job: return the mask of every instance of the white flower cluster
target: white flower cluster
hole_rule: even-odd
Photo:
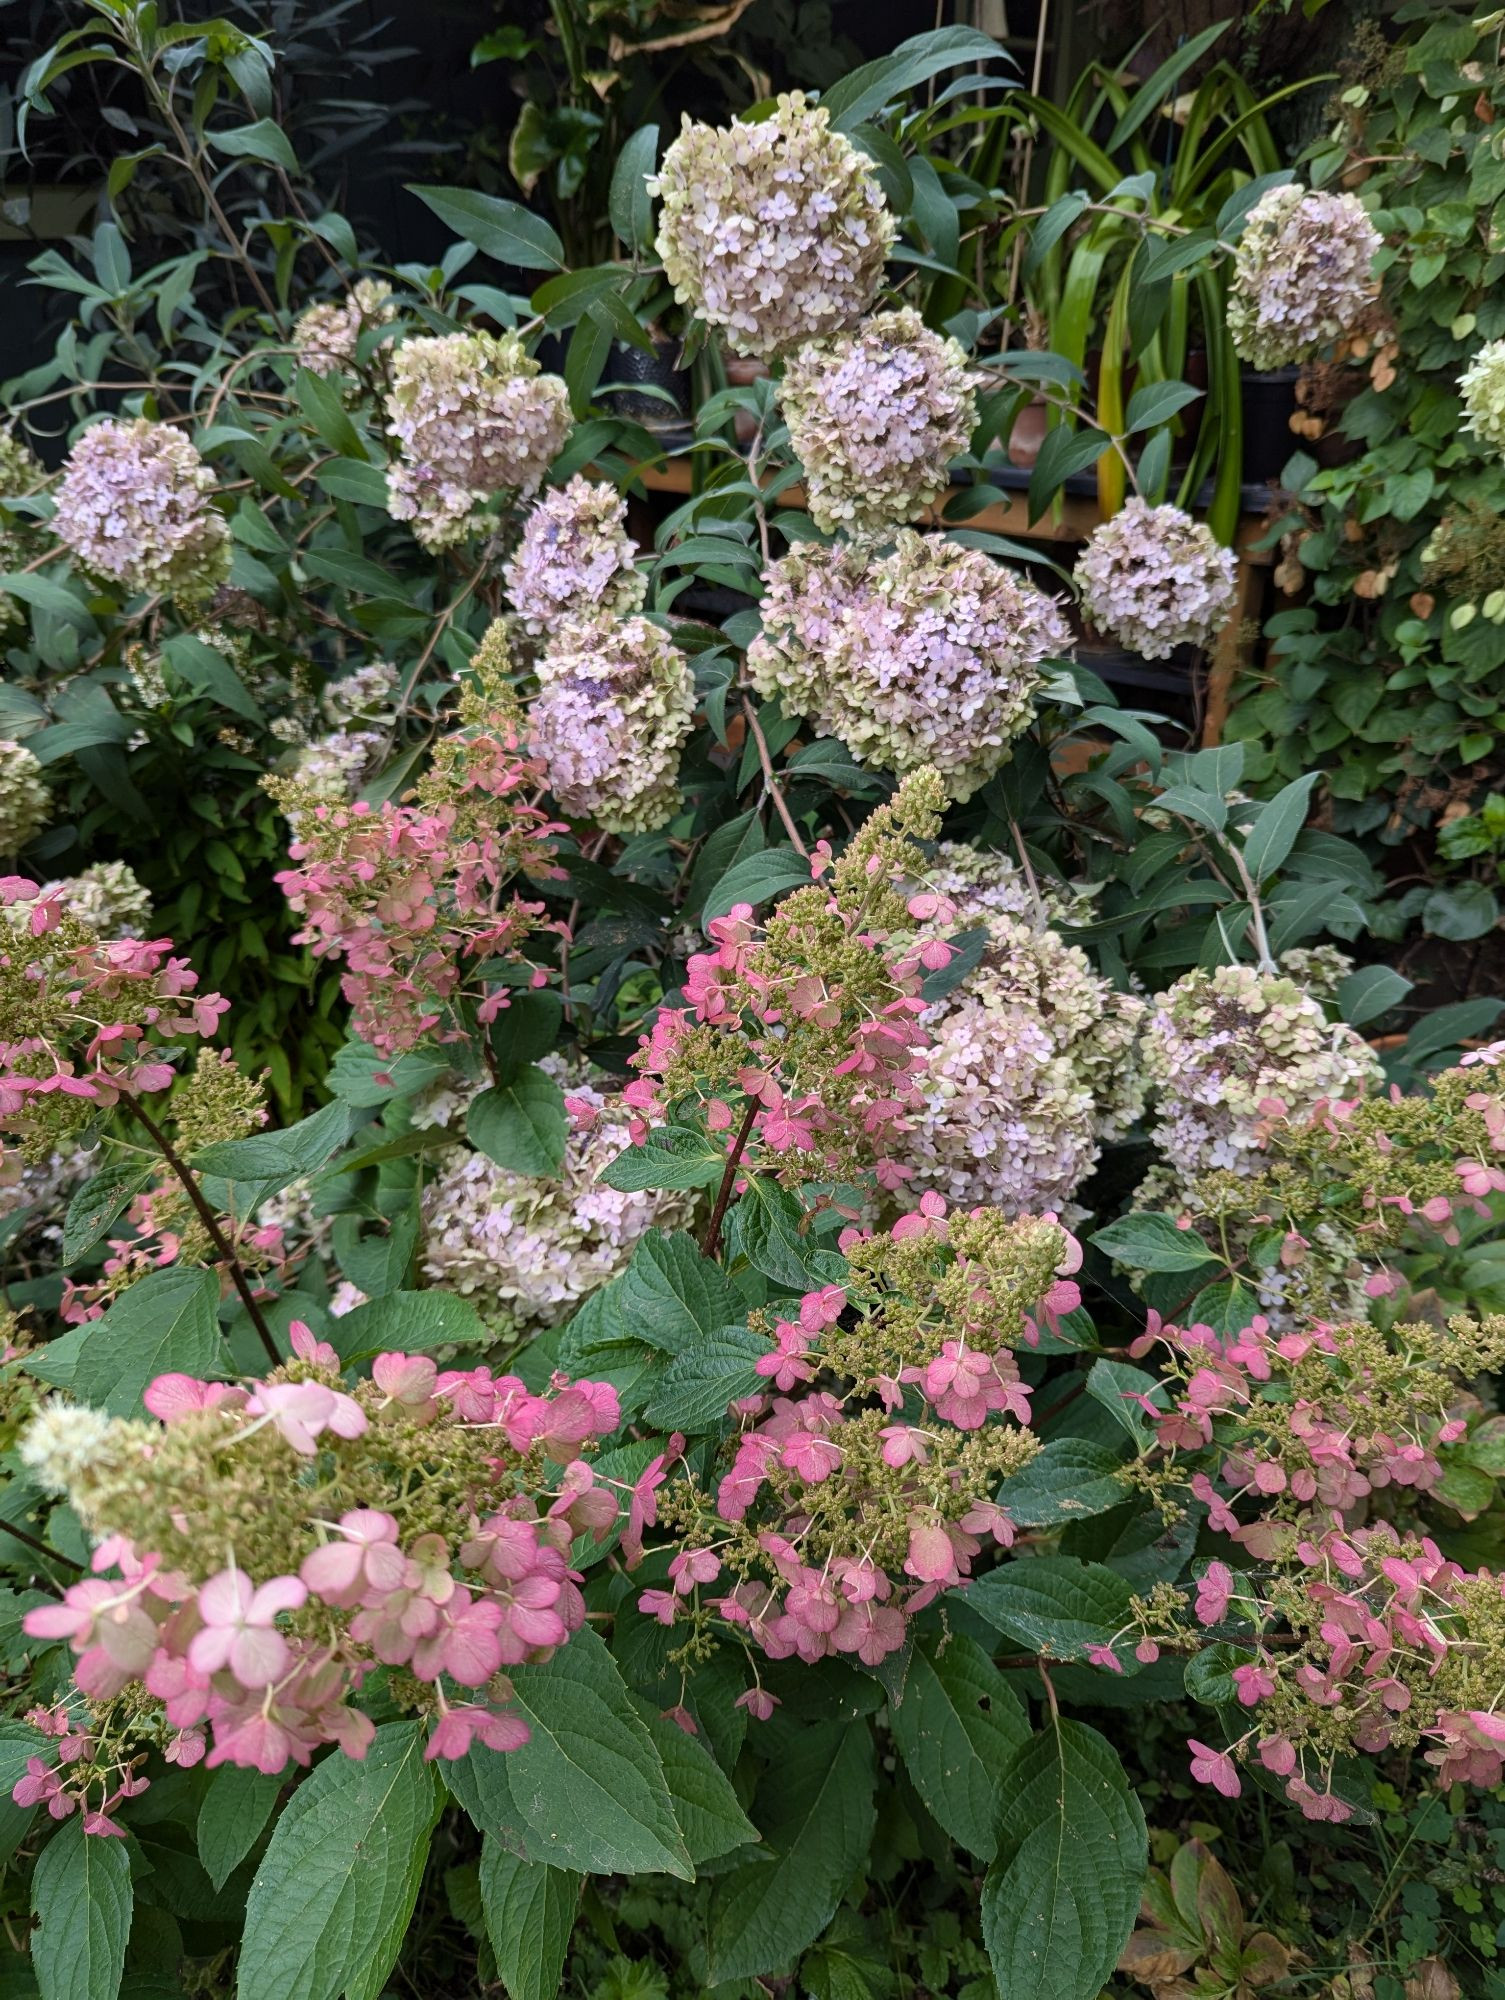
[[[1092,921],[1093,897],[1092,889],[1043,877],[1033,886],[1010,856],[964,842],[942,841],[936,844],[921,886],[948,899],[956,912],[941,934],[951,935],[986,926],[997,916],[1036,920],[1042,915],[1051,923],[1074,924]]]
[[[44,885],[42,895],[60,895],[71,916],[106,939],[143,936],[152,916],[151,896],[127,863],[116,861],[91,864],[78,875]]]
[[[1264,973],[1243,964],[1189,972],[1153,1003],[1144,1038],[1144,1066],[1156,1099],[1156,1119],[1151,1135],[1161,1157],[1160,1177],[1180,1186],[1211,1170],[1258,1172],[1261,1122],[1280,1113],[1297,1116],[1310,1112],[1319,1099],[1351,1096],[1380,1080],[1380,1067],[1369,1045],[1347,1024],[1329,1022],[1319,1002],[1285,973]]]
[[[1070,633],[1055,601],[984,554],[902,528],[892,551],[876,559],[860,544],[797,547],[769,568],[762,608],[763,632],[747,654],[752,684],[765,699],[777,694],[787,711],[807,716],[822,732],[840,738],[858,759],[902,775],[927,764],[937,769],[952,799],[964,801],[1008,760],[1013,740],[1030,721],[1043,659],[1067,650]]]
[[[332,804],[350,803],[375,771],[389,741],[385,732],[378,728],[341,729],[312,740],[299,751],[292,773],[293,782]],[[289,815],[291,825],[296,817]]]
[[[949,935],[981,927],[989,933],[982,958],[954,989],[920,1017],[932,1044],[926,1053],[925,1109],[916,1119],[907,1155],[919,1189],[934,1189],[954,1204],[998,1206],[1011,1216],[1050,1210],[1071,1215],[1074,1196],[1097,1165],[1102,1142],[1121,1136],[1143,1110],[1144,1085],[1135,1054],[1145,1003],[1116,991],[1094,973],[1083,951],[1006,911],[1035,900],[1026,882],[1003,856],[982,856],[958,866],[944,847],[927,881],[945,894],[947,879],[959,882],[955,916],[944,927]]]
[[[215,480],[191,442],[171,425],[145,420],[104,419],[83,431],[67,459],[56,497],[54,530],[87,572],[99,582],[134,593],[151,591],[173,597],[182,606],[204,601],[229,574],[231,551],[228,523],[206,502]]]
[[[1465,428],[1496,452],[1505,453],[1505,337],[1488,342],[1478,350],[1460,378],[1458,386],[1466,412]]]
[[[42,777],[42,767],[33,753],[17,742],[0,739],[0,856],[13,856],[50,821],[52,809],[51,794]]]
[[[338,726],[357,721],[369,721],[389,711],[398,686],[398,673],[395,665],[383,660],[373,660],[364,663],[349,673],[328,683],[322,692],[321,707],[327,719]]]
[[[328,374],[355,367],[360,336],[369,329],[391,323],[397,314],[391,287],[386,281],[366,278],[357,281],[342,301],[321,301],[308,308],[294,324],[292,342],[300,365],[317,374]]]
[[[676,298],[725,333],[729,346],[742,355],[768,357],[799,341],[836,331],[858,319],[877,295],[895,226],[868,161],[845,137],[830,130],[828,113],[797,92],[781,96],[769,117],[720,129],[685,120],[648,189],[662,199],[657,247]]]
[[[1309,192],[1298,185],[1285,185],[1269,190],[1250,211],[1236,251],[1228,309],[1228,326],[1239,355],[1257,369],[1271,370],[1309,360],[1361,321],[1377,294],[1371,267],[1383,241],[1359,199],[1350,193]]]
[[[958,342],[931,331],[912,307],[874,315],[853,330],[805,344],[789,359],[778,391],[792,445],[805,470],[808,508],[818,527],[828,532],[880,532],[896,522],[914,520],[946,490],[951,461],[965,450],[977,420],[975,397],[969,384],[967,355]]]
[[[680,749],[691,732],[695,700],[693,674],[687,658],[648,619],[634,617],[618,622],[603,620],[565,625],[538,664],[539,691],[529,707],[528,726],[534,752],[544,761],[555,798],[566,815],[589,819],[608,832],[625,834],[655,830],[674,816],[679,804],[677,785]]]
[[[388,472],[388,510],[394,519],[411,522],[416,539],[429,550],[447,549],[479,525],[486,500],[501,491],[532,495],[568,437],[571,421],[567,389],[559,378],[542,374],[516,334],[457,333],[409,340],[397,350],[392,366],[393,386],[386,402],[391,431],[400,446],[401,458]]]
[[[1226,622],[1235,602],[1237,569],[1233,552],[1219,544],[1209,529],[1174,505],[1153,506],[1136,496],[1095,529],[1075,567],[1074,576],[1086,615],[1095,629],[1148,659],[1167,658],[1178,645],[1206,646]]]
[[[626,503],[613,486],[576,475],[564,486],[546,493],[529,513],[517,550],[502,572],[508,595],[527,632],[536,636],[549,632],[563,619],[604,615],[627,616],[642,608],[648,583],[633,565],[638,546],[626,534]]]
[[[589,1295],[625,1268],[639,1239],[655,1225],[673,1229],[688,1220],[695,1197],[681,1193],[621,1193],[600,1185],[600,1175],[629,1143],[629,1115],[556,1057],[540,1064],[563,1083],[571,1103],[589,1123],[578,1124],[568,1137],[564,1165],[559,1178],[530,1178],[501,1169],[480,1153],[457,1148],[444,1157],[440,1172],[424,1191],[425,1269],[430,1280],[472,1298],[496,1332],[516,1336],[561,1324]]]

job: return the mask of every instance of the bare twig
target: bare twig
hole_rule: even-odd
[[[709,1259],[714,1256],[719,1245],[721,1228],[737,1175],[760,1103],[756,1097],[750,1096],[742,1123],[730,1152],[707,1229],[701,1245],[702,1255]]]

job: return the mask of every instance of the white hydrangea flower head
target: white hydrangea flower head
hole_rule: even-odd
[[[50,821],[52,814],[52,796],[42,777],[42,766],[32,752],[16,741],[0,739],[0,856],[13,856]]]
[[[1236,251],[1228,308],[1228,325],[1238,354],[1258,370],[1272,370],[1312,359],[1361,321],[1377,294],[1371,267],[1383,240],[1357,196],[1346,193],[1315,192],[1290,184],[1269,190],[1250,211]]]
[[[906,1163],[916,1168],[916,1189],[934,1189],[954,1204],[998,1206],[1008,1214],[1075,1213],[1074,1197],[1098,1163],[1102,1142],[1122,1135],[1143,1110],[1144,1086],[1136,1054],[1145,1003],[1117,992],[1094,973],[1084,953],[1053,932],[988,907],[1014,885],[1002,876],[944,927],[952,934],[978,916],[989,935],[983,957],[955,988],[920,1017],[929,1038],[924,1111],[916,1117]]]
[[[1010,758],[1012,742],[1031,720],[1042,661],[1069,648],[1070,632],[1055,600],[979,551],[906,528],[899,530],[893,550],[875,559],[861,543],[797,546],[766,571],[761,634],[748,652],[749,677],[764,698],[778,694],[786,711],[807,716],[824,734],[839,738],[859,761],[902,774],[933,765],[955,802],[968,798]]]
[[[397,350],[392,363],[393,387],[386,400],[390,427],[402,454],[388,472],[388,511],[394,519],[410,522],[421,545],[435,551],[451,546],[480,525],[486,500],[499,492],[532,495],[568,437],[572,422],[567,389],[559,378],[542,374],[516,334],[491,335],[482,331],[410,339]]]
[[[1042,913],[1049,923],[1075,925],[1093,920],[1093,895],[1090,888],[1041,877],[1033,888],[1021,868],[1009,855],[963,842],[943,841],[937,843],[925,873],[924,886],[949,900],[956,914],[940,931],[946,936],[989,925],[999,916],[1035,921]]]
[[[42,895],[60,895],[70,915],[106,939],[143,936],[151,919],[152,903],[149,893],[126,862],[116,861],[93,864],[76,876],[44,885]]]
[[[1237,571],[1234,553],[1218,543],[1210,530],[1174,505],[1153,506],[1136,496],[1094,530],[1076,565],[1074,576],[1086,615],[1095,629],[1148,659],[1167,658],[1179,645],[1207,646],[1225,624],[1235,604]]]
[[[1291,978],[1241,964],[1189,971],[1153,1003],[1145,1031],[1144,1060],[1157,1108],[1151,1136],[1162,1158],[1162,1170],[1185,1184],[1207,1171],[1258,1172],[1261,1164],[1261,1125],[1278,1107],[1295,1118],[1310,1113],[1321,1099],[1353,1096],[1381,1081],[1380,1064],[1368,1044],[1347,1024],[1330,1022],[1318,1001]]]
[[[978,418],[966,353],[958,342],[930,330],[912,307],[874,315],[854,329],[801,345],[787,363],[778,393],[794,450],[805,469],[808,509],[821,530],[874,533],[918,517],[947,490],[950,462],[965,450]]]
[[[104,1412],[50,1397],[23,1432],[18,1443],[18,1457],[45,1490],[55,1494],[67,1494],[86,1470],[95,1467],[107,1454],[116,1422]]]
[[[564,1165],[558,1178],[528,1178],[496,1166],[485,1155],[457,1147],[444,1156],[439,1173],[424,1191],[425,1269],[430,1280],[472,1298],[492,1325],[520,1336],[561,1324],[589,1295],[625,1269],[640,1238],[655,1226],[674,1229],[690,1219],[694,1195],[657,1191],[622,1193],[600,1185],[600,1175],[630,1142],[628,1113],[590,1081],[588,1071],[547,1056],[540,1065],[560,1081],[582,1117],[568,1135]]]
[[[695,701],[693,672],[685,655],[650,621],[636,616],[622,621],[601,620],[564,626],[538,663],[540,690],[529,707],[528,724],[533,750],[544,761],[554,795],[565,814],[592,820],[605,831],[621,834],[651,831],[667,823],[679,808],[677,781],[681,747],[691,732]]]
[[[397,313],[391,285],[382,280],[367,278],[359,279],[342,301],[323,300],[309,307],[294,324],[292,339],[299,365],[321,375],[351,369],[356,363],[359,338],[368,329],[392,323]]]
[[[647,596],[647,579],[633,566],[638,546],[626,533],[626,501],[613,486],[576,475],[564,486],[547,492],[529,512],[517,550],[502,571],[508,596],[527,633],[537,636],[551,632],[562,620],[607,615],[626,617],[640,610]]]
[[[182,606],[205,601],[229,575],[231,551],[228,523],[208,502],[215,478],[188,438],[171,425],[145,420],[105,419],[86,428],[68,456],[56,496],[54,531],[89,575],[102,584],[134,593],[153,592],[173,597]]]
[[[388,743],[387,734],[378,728],[336,730],[301,747],[293,767],[292,778],[299,786],[310,788],[319,798],[333,804],[346,804],[353,800],[366,780],[374,774]]]
[[[778,96],[776,110],[765,119],[716,128],[686,120],[647,187],[662,200],[656,246],[677,299],[721,331],[735,353],[767,358],[797,342],[834,332],[853,323],[870,306],[878,291],[896,226],[868,161],[846,137],[830,130],[829,114],[797,92]]]
[[[1460,378],[1458,386],[1466,411],[1465,428],[1496,452],[1505,454],[1505,337],[1488,342],[1478,350]]]

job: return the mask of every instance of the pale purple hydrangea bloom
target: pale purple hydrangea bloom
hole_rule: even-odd
[[[56,496],[55,532],[89,574],[104,585],[120,587],[130,593],[157,592],[189,605],[207,598],[229,574],[231,550],[228,523],[206,502],[215,480],[190,441],[172,426],[147,420],[105,419],[84,430],[69,455]]]
[[[547,492],[530,511],[518,547],[503,572],[506,591],[527,632],[536,636],[549,632],[563,619],[606,613],[624,617],[640,609],[646,598],[647,580],[633,567],[638,545],[626,535],[626,503],[613,486],[576,475],[563,487]]]
[[[1145,1067],[1157,1100],[1152,1137],[1162,1157],[1161,1174],[1180,1187],[1208,1171],[1257,1172],[1261,1163],[1259,1126],[1273,1104],[1298,1117],[1311,1112],[1320,1098],[1351,1097],[1381,1079],[1380,1065],[1366,1041],[1346,1024],[1330,1022],[1317,1000],[1289,977],[1240,964],[1186,973],[1154,1002],[1145,1035]]]
[[[737,354],[767,357],[794,343],[836,331],[858,319],[876,297],[895,226],[868,160],[843,136],[830,130],[828,113],[797,92],[780,96],[770,117],[717,129],[685,119],[648,190],[662,198],[657,248],[677,299],[722,331]]]
[[[1173,505],[1152,506],[1136,496],[1095,529],[1075,567],[1074,580],[1081,593],[1083,610],[1094,628],[1148,659],[1167,658],[1179,644],[1206,646],[1226,622],[1236,597],[1236,563],[1232,552],[1219,544],[1209,529]]]
[[[1310,360],[1360,321],[1376,295],[1371,267],[1383,240],[1357,197],[1348,193],[1310,192],[1295,184],[1269,190],[1250,211],[1236,251],[1227,322],[1239,355],[1257,369],[1270,370]]]
[[[793,447],[805,470],[809,512],[822,530],[875,531],[916,518],[947,489],[950,462],[965,450],[977,418],[966,353],[956,341],[931,331],[912,308],[872,316],[855,329],[805,344],[788,361],[778,393]]]
[[[628,1114],[585,1078],[586,1073],[549,1056],[540,1065],[561,1082],[581,1117],[567,1136],[564,1164],[558,1177],[530,1178],[499,1167],[482,1154],[455,1148],[422,1195],[426,1274],[433,1282],[471,1297],[495,1330],[520,1334],[551,1327],[570,1317],[582,1301],[625,1268],[638,1242],[652,1227],[681,1227],[689,1218],[695,1197],[681,1193],[615,1191],[600,1184],[602,1172],[630,1143]]]
[[[533,749],[548,769],[551,790],[565,814],[592,820],[605,831],[624,834],[655,830],[678,811],[677,777],[681,747],[691,731],[695,700],[693,675],[687,658],[648,620],[635,616],[620,622],[603,620],[566,626],[538,663],[540,690],[529,708],[528,727]]]
[[[486,500],[500,492],[532,495],[567,439],[572,422],[566,386],[556,377],[543,375],[515,334],[458,333],[410,340],[396,351],[386,411],[402,456],[388,473],[388,510],[394,519],[412,522],[416,539],[430,551],[449,547],[480,525]]]
[[[390,324],[397,314],[391,286],[383,280],[359,279],[342,301],[321,301],[308,308],[294,325],[292,341],[300,365],[320,375],[353,368],[356,363],[359,338],[367,329]]]
[[[1144,1086],[1136,1055],[1144,1002],[1116,992],[1094,973],[1086,956],[1055,933],[996,910],[1031,891],[1004,857],[980,857],[993,865],[991,883],[982,869],[941,867],[927,878],[938,889],[948,876],[962,875],[963,893],[946,933],[984,927],[989,937],[982,961],[920,1019],[927,1034],[925,1101],[904,1156],[916,1172],[915,1189],[933,1189],[955,1204],[996,1206],[1013,1216],[1051,1210],[1071,1216],[1075,1195],[1098,1163],[1102,1142],[1120,1137],[1143,1111]]]
[[[747,654],[750,677],[760,695],[780,698],[786,710],[806,716],[824,733],[839,738],[859,760],[902,775],[926,765],[936,768],[952,800],[966,800],[1010,758],[1012,741],[1030,722],[1042,661],[1067,649],[1071,637],[1057,602],[985,555],[944,539],[901,528],[892,551],[876,559],[861,545],[800,546],[773,564],[764,579],[763,632]]]

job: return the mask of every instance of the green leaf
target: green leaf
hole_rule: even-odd
[[[710,1985],[782,1971],[817,1938],[831,1920],[852,1877],[867,1853],[874,1822],[872,1740],[866,1720],[804,1727],[765,1775],[755,1799],[753,1815],[773,1856],[731,1870],[715,1882],[707,1918]]]
[[[858,67],[822,94],[822,104],[829,112],[832,129],[846,134],[881,110],[887,103],[948,68],[1009,58],[992,37],[968,27],[946,27],[912,37],[899,45],[891,54]]]
[[[1311,771],[1288,784],[1263,806],[1244,840],[1243,852],[1246,867],[1256,883],[1263,883],[1282,866],[1303,829],[1309,810],[1311,792],[1321,774]]]
[[[528,1858],[592,1873],[666,1873],[693,1880],[693,1868],[680,1833],[657,1749],[603,1640],[587,1625],[545,1665],[512,1668],[515,1704],[530,1727],[530,1742],[505,1756],[474,1752],[462,1762],[474,1767],[478,1754],[502,1766],[505,1798],[498,1800],[479,1772],[470,1773],[481,1784],[456,1789],[484,1831],[506,1835],[508,1820],[493,1821],[492,1812],[515,1812],[527,1827]]]
[[[1482,883],[1465,881],[1450,887],[1434,889],[1427,897],[1422,908],[1423,927],[1428,934],[1451,941],[1468,941],[1485,936],[1495,928],[1499,920],[1499,904],[1493,892]]]
[[[1005,1564],[968,1586],[964,1600],[994,1627],[1056,1659],[1084,1659],[1091,1648],[1106,1645],[1127,1621],[1132,1588],[1123,1577],[1103,1565],[1061,1555]]]
[[[205,136],[212,150],[236,157],[251,157],[279,166],[289,173],[296,173],[299,169],[296,154],[286,134],[273,119],[264,118],[243,126],[208,132]]]
[[[497,1973],[510,2000],[551,2000],[558,1991],[580,1897],[581,1874],[518,1858],[488,1834],[483,1843],[479,1882],[486,1929],[497,1964]]]
[[[1214,1261],[1205,1243],[1193,1229],[1180,1229],[1169,1213],[1147,1212],[1128,1215],[1091,1235],[1092,1243],[1117,1262],[1130,1269],[1151,1272],[1186,1272],[1198,1270]]]
[[[769,1352],[768,1340],[745,1326],[728,1325],[699,1339],[693,1347],[671,1360],[645,1412],[648,1421],[667,1429],[700,1432],[716,1428],[725,1417],[730,1403],[765,1386],[756,1372],[755,1363]]]
[[[1003,1483],[998,1497],[1018,1526],[1055,1525],[1083,1519],[1108,1511],[1126,1499],[1120,1458],[1110,1447],[1089,1440],[1067,1437],[1049,1441],[1021,1472]]]
[[[1110,1977],[1135,1920],[1147,1861],[1147,1839],[1143,1816],[1114,1751],[1099,1734],[1078,1722],[1053,1720],[1053,1726],[1021,1749],[1003,1776],[998,1855],[984,1883],[982,1910],[984,1936],[1001,2000],[1094,2000]]]
[[[264,720],[259,706],[244,686],[235,670],[220,651],[193,633],[179,633],[163,642],[162,653],[171,671],[190,688],[210,695],[225,708],[258,723]]]
[[[1337,991],[1337,1006],[1343,1018],[1352,1026],[1359,1027],[1377,1018],[1399,1004],[1414,984],[1390,966],[1371,965],[1357,969],[1343,980]]]
[[[1068,478],[1094,464],[1110,446],[1110,438],[1102,431],[1077,432],[1062,422],[1046,433],[1031,475],[1028,492],[1028,514],[1032,523],[1045,512]]]
[[[64,1223],[62,1254],[64,1263],[74,1264],[101,1239],[134,1197],[157,1179],[157,1164],[131,1158],[115,1161],[87,1181],[70,1200]]]
[[[647,251],[652,247],[652,201],[644,182],[654,171],[657,162],[659,129],[656,124],[642,126],[625,141],[618,156],[611,179],[608,208],[612,228],[618,239],[629,249]]]
[[[253,1848],[275,1807],[284,1782],[280,1775],[267,1775],[255,1770],[227,1765],[215,1771],[203,1796],[196,1823],[196,1840],[199,1857],[216,1890],[221,1888]]]
[[[549,224],[515,202],[473,191],[409,185],[407,191],[417,196],[457,235],[502,263],[526,270],[565,270],[567,266],[563,244]]]
[[[331,1329],[342,1358],[391,1350],[422,1353],[447,1344],[463,1347],[483,1345],[487,1335],[474,1304],[458,1294],[437,1290],[398,1290],[360,1305],[334,1322]]]
[[[371,506],[385,511],[388,496],[387,475],[382,468],[360,459],[341,457],[322,467],[316,476],[316,483],[333,497]]]
[[[669,1126],[651,1130],[641,1145],[627,1146],[600,1176],[601,1184],[624,1193],[649,1189],[688,1190],[711,1186],[721,1179],[727,1162],[724,1152],[713,1145],[705,1134],[689,1128]]]
[[[685,1233],[666,1234],[654,1229],[641,1240],[613,1295],[617,1318],[622,1330],[670,1353],[677,1354],[741,1316],[742,1304],[717,1264],[703,1257],[693,1239]]]
[[[366,456],[360,436],[346,408],[338,386],[301,365],[294,376],[294,394],[300,408],[308,418],[318,436],[336,452],[353,461],[360,461]]]
[[[777,898],[797,887],[810,886],[810,863],[788,846],[779,846],[748,856],[732,865],[719,880],[706,899],[701,918],[703,924],[726,914],[738,903],[756,904]]]
[[[363,1761],[333,1753],[299,1787],[281,1816],[251,1886],[238,1968],[238,1993],[251,2000],[378,2000],[409,1924],[443,1795],[431,1767],[423,1761],[424,1729],[417,1722],[398,1722],[380,1727]]]
[[[962,1633],[928,1636],[913,1650],[901,1703],[890,1708],[890,1726],[916,1790],[936,1820],[957,1842],[981,1860],[990,1861],[995,1854],[999,1778],[1012,1757],[1029,1740],[1029,1723],[1022,1703],[983,1649]]]
[[[117,1416],[139,1415],[142,1390],[159,1374],[176,1371],[202,1378],[225,1374],[228,1360],[218,1328],[219,1280],[214,1271],[190,1267],[170,1267],[148,1273],[122,1294],[100,1319],[84,1323],[26,1357],[23,1365],[38,1378],[68,1390],[75,1399]]]
[[[598,313],[594,302],[576,325],[567,350],[563,374],[568,388],[572,412],[577,419],[584,419],[589,413],[594,395],[610,355],[614,337],[614,329],[606,317]]]
[[[1111,1414],[1137,1448],[1150,1437],[1149,1417],[1136,1397],[1143,1395],[1152,1398],[1159,1394],[1158,1408],[1166,1408],[1166,1398],[1157,1378],[1131,1365],[1100,1357],[1093,1364],[1087,1376],[1087,1393]]]
[[[641,1697],[636,1703],[660,1756],[675,1815],[690,1860],[695,1867],[758,1839],[758,1831],[741,1808],[731,1783],[706,1747]]]
[[[1107,139],[1107,151],[1114,154],[1144,125],[1173,90],[1176,84],[1202,57],[1228,28],[1231,22],[1224,18],[1183,42],[1152,74],[1135,93]]]
[[[0,1720],[0,1864],[8,1861],[34,1821],[35,1808],[17,1805],[12,1798],[13,1787],[26,1773],[26,1765],[31,1757],[40,1756],[50,1763],[56,1743],[25,1722],[17,1720]],[[50,1596],[34,1593],[35,1602],[52,1602]]]
[[[555,1176],[562,1167],[569,1121],[560,1084],[532,1063],[509,1081],[491,1087],[472,1103],[466,1119],[467,1136],[475,1147],[505,1170],[528,1176]]]
[[[392,1057],[381,1055],[367,1043],[351,1041],[339,1049],[328,1079],[329,1089],[344,1102],[358,1109],[374,1108],[393,1098],[415,1094],[451,1072],[451,1057],[443,1050],[419,1047]]]
[[[68,1819],[42,1850],[33,1875],[31,1908],[39,1924],[31,1939],[32,1966],[41,2000],[113,2000],[120,1988],[133,1907],[130,1861],[126,1840],[84,1835],[81,1814]]]
[[[1147,384],[1136,390],[1129,400],[1123,431],[1129,435],[1164,424],[1191,403],[1201,398],[1203,392],[1180,382],[1163,381]]]
[[[293,1125],[276,1132],[254,1134],[248,1138],[211,1145],[193,1155],[191,1164],[199,1172],[229,1181],[257,1184],[274,1181],[279,1185],[322,1169],[349,1137],[352,1120],[344,1103],[328,1104]]]

